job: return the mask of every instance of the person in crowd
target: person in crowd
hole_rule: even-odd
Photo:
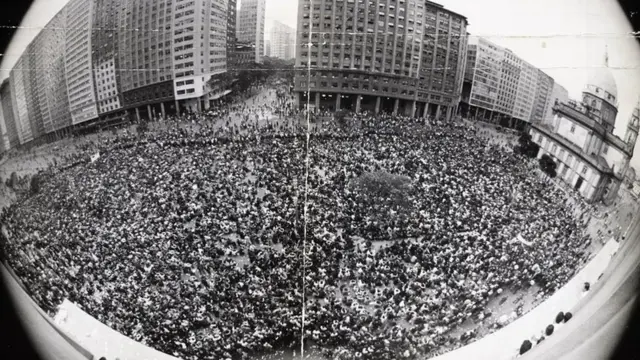
[[[505,291],[537,287],[542,298],[550,295],[571,277],[588,256],[582,245],[586,240],[561,191],[534,175],[536,165],[499,143],[487,144],[477,130],[463,123],[364,113],[350,115],[344,124],[332,120],[330,114],[319,114],[312,123],[290,101],[274,106],[274,90],[266,98],[240,96],[239,101],[221,101],[202,112],[169,117],[147,132],[127,131],[76,145],[81,151],[56,162],[47,173],[41,191],[6,208],[0,218],[9,239],[1,245],[4,254],[37,303],[52,315],[65,297],[112,328],[160,351],[186,359],[235,359],[299,348],[301,332],[307,344],[335,359],[418,359],[461,341],[447,334],[469,319],[484,318],[489,302]],[[379,196],[358,183],[368,176],[403,178],[407,185]],[[97,152],[101,155],[95,162],[86,160]]]

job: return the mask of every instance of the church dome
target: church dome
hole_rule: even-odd
[[[599,67],[601,68],[596,68],[590,71],[587,84],[598,88],[605,91],[613,96],[617,99],[617,88],[615,80],[609,68],[605,67]]]
[[[615,106],[617,102],[617,88],[615,80],[611,71],[608,66],[608,58],[606,54],[602,65],[591,69],[588,75],[587,86],[587,90],[594,95],[605,100]]]

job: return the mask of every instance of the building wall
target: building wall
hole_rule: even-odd
[[[270,44],[270,56],[286,60],[292,59],[294,54],[293,54],[295,39],[295,30],[291,27],[278,21],[274,21],[271,30],[269,42]]]
[[[529,121],[532,113],[537,84],[537,69],[530,64],[524,61],[522,61],[520,76],[519,75],[516,99],[512,116],[522,120]]]
[[[604,144],[601,152],[601,156],[605,159],[609,167],[613,168],[617,172],[627,167],[629,161],[629,157],[627,156],[621,151],[617,148],[608,144]]]
[[[9,150],[10,149],[10,145],[8,136],[7,132],[7,128],[4,117],[4,112],[0,110],[0,154],[5,152]]]
[[[296,68],[303,69],[310,65],[312,69],[311,80],[307,81],[307,74],[296,76],[295,91],[303,94],[308,90],[316,92],[357,94],[420,102],[421,107],[429,104],[453,107],[459,103],[465,65],[466,49],[466,19],[433,3],[396,2],[389,0],[374,2],[342,2],[301,0],[299,4],[296,49]],[[310,49],[308,43],[314,44]]]
[[[85,0],[71,0],[63,9],[66,15],[65,67],[71,118],[74,125],[94,119],[98,117],[95,95],[91,56],[92,46],[91,38],[93,2]]]
[[[534,142],[540,145],[541,149],[538,154],[538,158],[541,158],[544,154],[548,154],[553,158],[557,165],[557,177],[562,180],[571,187],[575,189],[580,178],[584,179],[582,185],[577,189],[584,198],[588,200],[595,200],[602,185],[601,181],[603,176],[598,170],[590,165],[561,144],[553,139],[533,129],[530,132]]]
[[[255,62],[261,63],[264,49],[265,6],[265,0],[246,0],[241,1],[240,10],[238,13],[236,26],[237,28],[237,40],[242,42],[254,44],[255,46]]]
[[[119,60],[118,53],[120,49],[119,45],[117,28],[119,19],[123,10],[123,0],[93,0],[95,9],[93,21],[94,27],[92,33],[93,54],[92,59],[96,91],[98,112],[100,115],[121,109],[122,105],[120,80],[121,76]]]
[[[553,79],[519,57],[510,50],[497,45],[483,38],[476,38],[469,47],[470,51],[467,58],[467,70],[465,76],[472,81],[469,105],[491,111],[495,114],[512,117],[525,121],[538,121],[544,117],[549,101]]]
[[[116,78],[117,69],[115,64],[115,60],[113,57],[100,63],[96,63],[94,71],[99,114],[102,114],[120,109],[122,106],[120,99],[120,95]]]
[[[568,103],[569,99],[568,91],[564,87],[558,83],[554,81],[553,85],[549,99],[549,105],[546,110],[543,121],[543,123],[548,124],[553,124],[554,115],[553,112],[553,107],[556,102],[561,103]]]
[[[11,86],[9,82],[11,80],[7,79],[0,84],[0,96],[2,108],[3,117],[4,121],[7,131],[7,136],[8,142],[7,144],[9,148],[14,148],[20,145],[18,132],[18,128],[16,122],[14,114],[13,101]]]
[[[227,7],[227,66],[229,70],[235,67],[234,62],[234,54],[236,46],[237,8],[237,0],[228,0]]]
[[[530,121],[533,122],[542,122],[545,118],[548,108],[554,104],[551,101],[551,96],[555,80],[541,70],[537,70],[537,84],[534,104]]]
[[[568,140],[577,146],[581,149],[585,146],[588,140],[589,133],[589,129],[580,124],[565,117],[560,116],[557,130],[557,134]]]
[[[212,0],[203,3],[192,0],[176,3],[174,21],[175,26],[173,43],[175,96],[177,100],[181,100],[193,98],[199,98],[209,93],[206,83],[213,75],[226,72],[227,68],[226,62],[227,58],[227,35],[228,27],[226,11],[228,7],[227,0]],[[178,83],[183,84],[178,90]],[[199,16],[204,13],[204,17]]]
[[[25,62],[25,58],[23,55],[16,63],[10,74],[12,81],[9,83],[11,84],[12,104],[18,132],[18,137],[20,145],[30,142],[33,138],[31,129],[31,125],[29,121],[29,114],[27,104],[27,100],[28,98],[24,83],[24,76],[25,70],[28,66]]]
[[[229,58],[229,38],[235,39],[235,16],[230,20],[228,13],[235,13],[235,0],[71,0],[45,27],[33,40],[10,74],[10,79],[4,90],[8,97],[3,98],[3,113],[7,127],[8,146],[26,143],[41,136],[78,124],[98,119],[98,115],[107,114],[119,110],[171,101],[175,99],[178,91],[174,83],[182,82],[180,98],[203,100],[224,90],[221,84],[210,87],[206,84],[211,76],[226,72]],[[175,109],[172,103],[167,110]],[[157,113],[162,109],[151,109]]]
[[[489,42],[483,38],[479,38],[476,47],[476,54],[475,65],[470,100],[470,105],[481,107],[490,110],[495,109],[501,78],[501,63],[503,56],[503,50],[495,44]]]
[[[173,16],[175,4],[169,0],[157,0],[152,3],[144,0],[129,0],[123,2],[117,19],[118,29],[154,29],[158,31],[117,31],[118,45],[124,51],[119,51],[116,60],[120,68],[120,90],[123,94],[123,107],[128,108],[135,105],[127,101],[132,96],[124,97],[125,92],[129,93],[133,90],[164,82],[173,79]]]
[[[50,133],[67,127],[72,124],[70,111],[65,68],[65,52],[60,50],[65,48],[66,38],[66,17],[63,11],[54,16],[41,32],[41,36],[45,39],[37,49],[43,54],[47,70],[39,77],[41,81],[39,85],[43,88],[46,95],[51,122],[43,125],[46,133]]]

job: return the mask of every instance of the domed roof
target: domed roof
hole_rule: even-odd
[[[601,89],[607,92],[613,96],[617,99],[617,88],[615,80],[611,71],[608,66],[608,57],[606,53],[605,54],[604,61],[602,65],[591,69],[588,76],[587,86],[591,85]],[[599,95],[607,100],[605,93]]]

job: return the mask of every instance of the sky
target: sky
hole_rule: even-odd
[[[609,66],[617,83],[619,102],[619,110],[615,133],[622,137],[628,120],[640,97],[640,47],[633,37],[631,27],[616,0],[436,0],[445,7],[467,17],[469,22],[468,31],[472,36],[481,36],[497,44],[508,48],[525,60],[546,72],[569,91],[570,97],[579,99],[590,68],[601,65],[606,47],[609,55]],[[19,29],[2,62],[2,78],[6,77],[10,69],[31,40],[38,32],[68,0],[36,0],[20,26],[35,27],[35,29]],[[265,33],[267,37],[274,19],[296,28],[297,20],[297,0],[266,0],[266,24]],[[632,161],[633,166],[640,170],[640,144]]]

